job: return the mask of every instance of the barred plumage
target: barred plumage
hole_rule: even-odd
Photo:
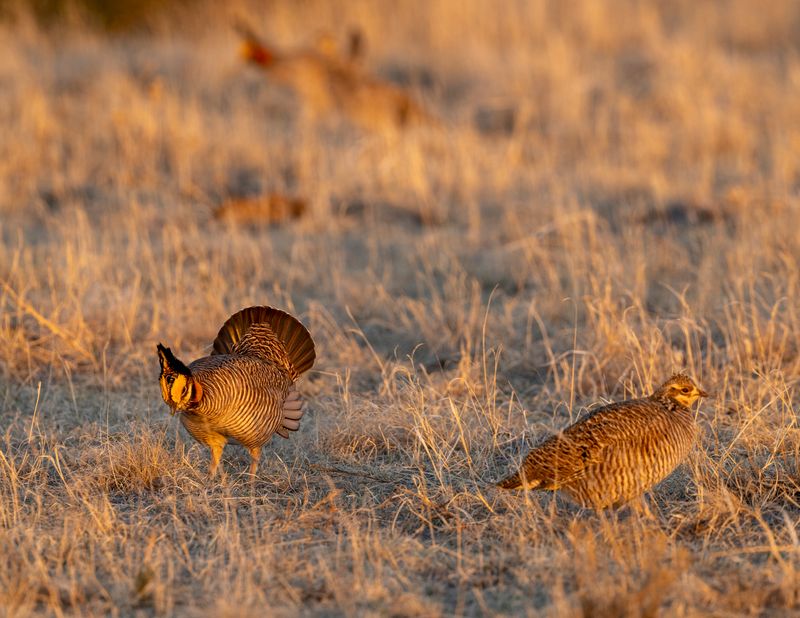
[[[211,449],[210,476],[215,474],[225,445],[231,438],[247,448],[251,456],[250,472],[255,475],[262,446],[276,433],[288,439],[288,431],[297,431],[303,412],[301,398],[293,386],[298,377],[313,366],[315,356],[313,340],[303,325],[288,313],[268,307],[249,307],[238,312],[226,321],[214,342],[212,355],[195,360],[187,366],[177,359],[168,348],[158,345],[161,368],[160,382],[163,400],[176,412],[180,412],[181,423],[194,438]]]
[[[638,496],[668,476],[687,456],[695,440],[696,426],[690,407],[698,398],[709,396],[686,375],[675,374],[649,397],[610,404],[595,410],[561,432],[547,439],[526,456],[520,471],[497,484],[504,489],[528,489],[561,490],[582,505],[600,508],[623,503]]]

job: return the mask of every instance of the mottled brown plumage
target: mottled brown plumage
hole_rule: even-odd
[[[211,355],[196,360],[187,366],[177,359],[168,347],[157,345],[161,367],[160,384],[164,401],[180,416],[181,423],[194,438],[211,449],[211,477],[216,472],[225,443],[232,439],[246,447],[251,455],[251,475],[256,471],[262,446],[276,433],[287,439],[290,431],[297,431],[303,413],[302,400],[293,385],[300,375],[312,367],[315,359],[314,344],[309,333],[297,319],[282,311],[269,307],[249,307],[238,312],[227,320],[216,337]]]
[[[685,374],[675,374],[649,397],[613,403],[596,409],[561,432],[547,439],[527,455],[519,471],[498,484],[500,488],[560,490],[582,505],[600,508],[623,503],[640,495],[670,474],[687,456],[696,438],[696,425],[690,407],[698,398],[708,396]]]

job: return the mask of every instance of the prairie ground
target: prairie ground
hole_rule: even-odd
[[[555,616],[784,615],[800,611],[800,429],[797,418],[800,365],[800,6],[790,0],[705,2],[314,2],[201,6],[145,29],[112,34],[73,23],[43,31],[23,16],[3,25],[0,40],[0,606],[5,615],[550,615]],[[247,481],[247,452],[233,445],[225,450],[223,478],[207,480],[208,454],[181,429],[160,398],[156,342],[164,342],[187,362],[203,354],[228,315],[250,304],[269,304],[296,313],[317,341],[317,365],[298,385],[309,404],[300,431],[266,446],[256,482]],[[647,507],[595,513],[548,494],[506,494],[492,488],[534,444],[599,402],[646,393],[676,370],[686,370],[715,396],[698,407],[702,438],[690,459],[647,497]],[[288,49],[309,45],[324,31],[340,43],[352,27],[362,29],[366,70],[407,87],[434,120],[415,127],[362,126],[337,110],[324,111],[240,59],[232,21],[243,14],[266,39]],[[302,214],[279,224],[216,219],[219,204],[271,193],[303,199]]]

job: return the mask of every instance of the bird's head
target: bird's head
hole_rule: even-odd
[[[682,373],[677,373],[671,377],[663,384],[659,387],[652,397],[661,400],[671,400],[683,407],[688,408],[700,398],[709,397],[708,393],[703,390],[688,376]]]
[[[179,410],[187,410],[200,401],[202,394],[202,388],[200,384],[193,376],[190,369],[182,362],[175,357],[171,350],[158,343],[157,348],[160,364],[161,372],[159,380],[163,399],[170,407],[173,414]]]
[[[264,67],[269,67],[276,59],[275,54],[255,33],[243,20],[239,20],[234,24],[234,28],[238,33],[242,41],[240,48],[240,55],[245,60]]]
[[[243,41],[240,48],[240,54],[243,59],[247,61],[263,67],[269,67],[275,60],[275,55],[269,49],[255,41],[247,39]]]

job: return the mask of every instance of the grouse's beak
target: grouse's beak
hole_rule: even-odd
[[[709,393],[708,393],[702,389],[698,389],[698,393],[699,397],[706,398],[710,397]]]

